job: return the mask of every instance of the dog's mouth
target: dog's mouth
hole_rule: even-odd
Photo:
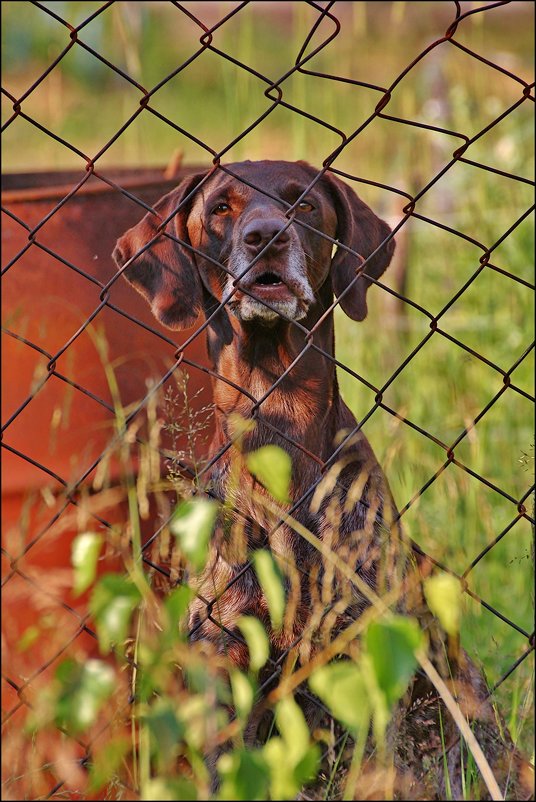
[[[280,266],[272,264],[258,265],[257,270],[247,274],[238,282],[237,291],[229,305],[232,312],[242,320],[259,320],[271,324],[282,316],[292,320],[299,320],[307,314],[308,308],[314,297],[307,281],[301,277],[302,269],[299,263]]]
[[[296,293],[283,278],[280,274],[272,269],[264,271],[244,285],[252,296],[266,301],[275,303],[296,298]]]
[[[281,287],[284,283],[279,275],[273,272],[269,271],[260,275],[254,282],[253,286],[270,287]]]

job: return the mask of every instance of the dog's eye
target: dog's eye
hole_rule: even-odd
[[[308,212],[312,211],[314,209],[313,205],[306,201],[301,201],[298,205],[298,209],[301,211]]]
[[[218,215],[220,216],[228,214],[231,210],[230,206],[226,203],[222,202],[215,206],[213,210],[212,209],[212,214]]]

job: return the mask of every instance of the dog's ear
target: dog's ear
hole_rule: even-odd
[[[177,188],[160,199],[154,207],[156,213],[149,212],[137,225],[127,231],[117,242],[112,256],[120,268],[133,257],[133,261],[124,271],[125,278],[147,299],[156,318],[167,327],[174,329],[187,328],[194,323],[201,308],[202,292],[200,280],[192,251],[164,234],[160,235],[149,248],[140,253],[145,245],[156,236],[160,225],[172,213],[203,178],[206,172],[190,176],[182,181]],[[166,226],[165,231],[188,244],[187,220],[192,200],[182,206]]]
[[[389,226],[374,213],[356,194],[350,187],[328,172],[325,175],[337,214],[337,240],[355,251],[358,256],[339,248],[332,261],[331,268],[332,285],[335,294],[340,300],[340,305],[347,315],[354,320],[361,321],[367,316],[366,292],[371,283],[370,277],[376,280],[383,274],[390,262],[395,248],[393,239],[389,240],[366,264],[363,275],[356,279],[347,291],[363,261],[383,243],[391,232]]]

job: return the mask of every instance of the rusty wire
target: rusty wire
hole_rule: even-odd
[[[328,170],[349,182],[369,184],[395,193],[406,201],[402,216],[389,238],[394,237],[410,219],[418,219],[471,243],[481,251],[478,268],[435,316],[408,297],[371,278],[376,285],[429,319],[429,331],[380,387],[328,354],[313,341],[313,332],[292,321],[306,337],[306,344],[298,359],[311,348],[374,392],[374,405],[325,462],[262,418],[262,404],[293,366],[294,362],[261,400],[252,399],[254,416],[320,465],[322,474],[335,462],[344,443],[359,431],[374,412],[380,408],[440,447],[444,453],[444,462],[419,491],[398,511],[401,519],[449,465],[455,465],[512,504],[512,520],[458,573],[430,557],[433,562],[460,579],[465,593],[527,639],[525,651],[493,686],[492,693],[534,650],[534,635],[478,596],[468,585],[467,577],[488,552],[507,535],[521,518],[534,524],[528,505],[533,487],[518,499],[463,463],[456,455],[456,448],[506,392],[515,392],[533,403],[535,398],[512,381],[513,372],[535,347],[532,343],[507,371],[441,327],[441,319],[484,270],[494,271],[533,290],[535,286],[493,263],[493,252],[533,210],[529,208],[491,247],[419,212],[419,202],[453,165],[461,163],[529,185],[535,185],[527,179],[470,159],[465,155],[469,147],[525,102],[534,102],[533,84],[468,48],[455,38],[458,29],[470,15],[492,13],[492,9],[506,4],[506,0],[463,11],[459,2],[452,2],[453,19],[445,33],[416,56],[388,87],[307,69],[305,65],[336,38],[341,28],[334,3],[306,2],[318,14],[292,67],[274,81],[214,45],[214,33],[244,9],[248,2],[240,3],[210,29],[180,2],[169,3],[177,10],[177,26],[185,16],[200,28],[199,49],[152,88],[146,88],[84,41],[84,28],[114,3],[106,2],[76,28],[43,3],[33,2],[39,11],[66,29],[67,43],[61,53],[19,98],[1,89],[14,110],[1,130],[5,130],[21,118],[78,156],[85,165],[85,174],[33,228],[6,207],[3,211],[27,233],[27,244],[3,267],[2,274],[17,269],[17,263],[29,249],[38,248],[93,285],[96,301],[94,310],[72,336],[54,354],[10,329],[4,332],[48,359],[46,374],[4,422],[2,447],[46,474],[61,485],[61,507],[16,555],[3,550],[10,567],[3,579],[3,588],[16,576],[30,584],[36,582],[19,564],[70,508],[79,504],[80,492],[94,472],[155,394],[180,366],[188,366],[226,382],[243,394],[245,390],[186,356],[188,346],[203,335],[211,319],[231,299],[235,289],[187,339],[179,343],[112,303],[110,291],[129,263],[104,284],[39,240],[39,231],[93,177],[140,205],[140,216],[154,209],[98,167],[98,161],[140,114],[152,114],[204,149],[212,165],[205,180],[216,170],[233,173],[221,163],[227,152],[280,106],[305,117],[340,137],[340,143],[328,154],[311,186]],[[174,350],[174,363],[127,416],[125,426],[75,482],[69,482],[50,468],[16,449],[9,441],[10,427],[54,376],[78,394],[86,395],[113,415],[113,406],[56,369],[58,360],[106,307],[123,320],[140,326]],[[389,103],[400,81],[428,54],[438,47],[455,47],[505,76],[520,87],[520,98],[471,138],[462,132],[388,115]],[[444,442],[390,406],[383,400],[388,388],[432,337],[443,337],[495,371],[503,380],[498,392],[453,442]],[[95,155],[88,155],[40,124],[24,111],[26,101],[73,48],[82,48],[140,92],[138,108]],[[207,50],[257,78],[266,86],[264,94],[272,105],[219,152],[170,120],[150,104],[155,93]],[[336,168],[336,157],[377,118],[421,128],[456,138],[459,142],[448,163],[413,195],[396,187],[374,182]],[[363,87],[379,94],[373,113],[350,135],[284,100],[284,82],[296,73]],[[20,700],[3,715],[4,724],[23,706],[32,706],[25,693],[35,678],[58,658],[82,632],[97,638],[88,623],[89,615],[82,616],[62,599],[56,601],[75,620],[75,629],[54,655],[21,683],[6,675],[4,679]],[[149,550],[169,521],[164,521],[143,543],[144,561],[148,567],[169,577],[169,571],[149,558]],[[188,464],[179,462],[179,466],[192,480],[201,478],[233,444],[229,441],[196,476]],[[311,53],[306,50],[324,20],[333,25],[333,31]],[[309,499],[318,482],[291,506],[290,514]],[[77,741],[84,751],[81,766],[91,758],[91,743]],[[210,615],[217,599],[206,599],[207,615],[216,625],[223,626]],[[287,208],[288,226],[295,222],[292,213],[300,199]],[[98,514],[92,514],[100,526],[108,528],[112,525]],[[282,658],[272,664],[274,677],[281,669]],[[49,790],[50,797],[64,785],[61,780]],[[318,324],[335,309],[339,301],[335,300]],[[362,262],[359,272],[367,275],[368,258]],[[318,232],[335,245],[340,243]],[[161,227],[177,212],[176,208]],[[268,194],[262,187],[253,188]]]

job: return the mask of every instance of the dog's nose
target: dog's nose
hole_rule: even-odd
[[[280,218],[258,218],[249,222],[245,227],[243,233],[243,241],[251,252],[258,253],[281,231],[281,233],[275,241],[270,245],[270,250],[283,250],[287,246],[290,239],[290,235],[288,229],[282,231],[286,222]]]

